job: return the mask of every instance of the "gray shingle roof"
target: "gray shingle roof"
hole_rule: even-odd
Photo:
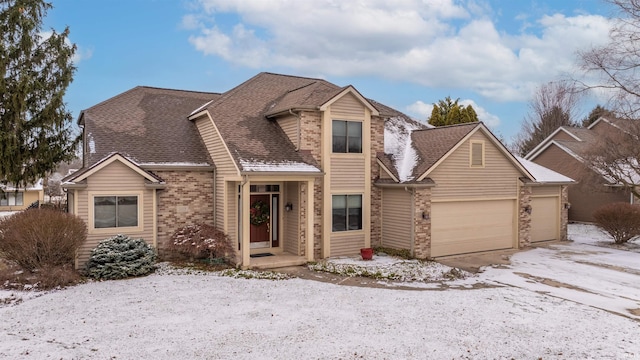
[[[213,164],[195,126],[187,118],[192,111],[205,103],[220,96],[220,94],[145,87],[136,87],[83,111],[78,122],[86,126],[87,145],[86,154],[86,166],[90,166],[113,153],[119,152],[139,163],[170,164],[174,163],[189,164]]]
[[[411,135],[413,145],[419,158],[418,163],[414,170],[413,174],[416,178],[423,174],[429,169],[468,134],[482,123],[477,122],[471,123],[438,127],[422,130],[415,130]]]
[[[214,121],[232,156],[241,169],[243,161],[274,163],[294,162],[308,164],[319,168],[318,164],[310,157],[295,151],[295,147],[275,121],[266,120],[267,115],[290,108],[317,107],[339,92],[341,88],[324,80],[267,73],[260,73],[237,87],[225,93],[218,99],[210,104],[206,108]]]

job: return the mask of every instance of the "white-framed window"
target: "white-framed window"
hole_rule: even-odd
[[[355,121],[333,120],[332,123],[332,128],[333,144],[332,149],[334,153],[362,153],[362,122]]]
[[[470,141],[470,167],[485,167],[484,145],[485,147],[484,141]]]
[[[4,192],[0,191],[0,206],[19,206],[24,205],[24,193],[22,192],[8,191]]]
[[[332,231],[336,232],[345,231],[362,230],[362,195],[332,195]]]
[[[93,212],[94,228],[99,229],[107,228],[130,227],[138,227],[139,223],[138,211],[139,197],[136,195],[112,196],[99,196],[97,195],[93,197]]]

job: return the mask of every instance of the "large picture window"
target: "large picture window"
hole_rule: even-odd
[[[0,191],[0,206],[20,206],[24,204],[23,201],[23,192],[8,191],[4,192]]]
[[[339,231],[360,230],[362,229],[362,195],[332,195],[332,213],[333,217],[332,224],[332,230],[335,232]]]
[[[133,227],[138,226],[138,196],[96,196],[94,199],[94,228]]]
[[[333,144],[333,153],[362,153],[362,122],[350,121],[333,120],[332,124]]]

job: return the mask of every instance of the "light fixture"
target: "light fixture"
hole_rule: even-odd
[[[285,207],[285,211],[289,212],[293,210],[293,206],[292,203],[288,202],[289,203],[286,203]]]

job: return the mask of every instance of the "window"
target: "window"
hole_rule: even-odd
[[[96,196],[94,199],[94,228],[131,227],[138,226],[138,196]]]
[[[333,153],[362,153],[362,122],[334,120],[332,123],[333,145]]]
[[[19,206],[23,205],[23,192],[17,192],[13,191],[1,192],[0,190],[0,206]]]
[[[332,216],[333,214],[332,230],[335,232],[339,231],[360,230],[362,229],[362,195],[332,195]]]
[[[479,141],[477,142],[471,142],[470,167],[484,167],[484,142]]]

